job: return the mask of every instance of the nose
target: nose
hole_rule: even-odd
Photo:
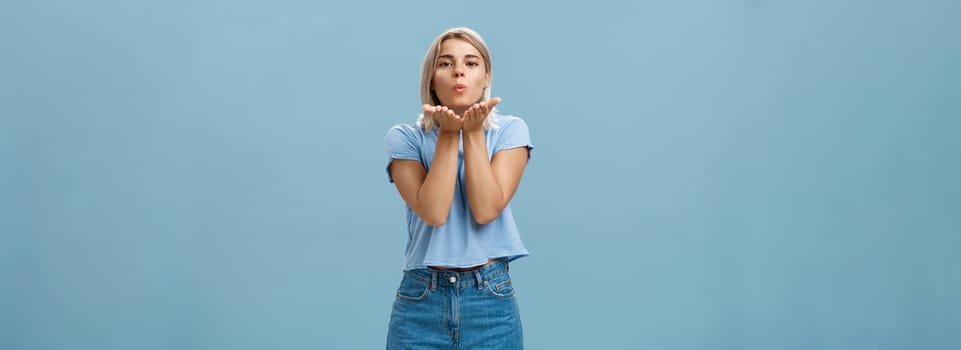
[[[459,65],[455,65],[455,69],[454,67],[453,72],[454,77],[463,77],[465,74],[463,68]]]

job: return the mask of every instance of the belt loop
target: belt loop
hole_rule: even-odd
[[[438,272],[436,271],[432,271],[431,269],[431,277],[430,288],[431,292],[432,292],[436,291],[437,280],[437,276]]]
[[[484,288],[484,282],[483,278],[480,273],[480,269],[475,269],[473,272],[475,277],[477,286],[479,290]]]

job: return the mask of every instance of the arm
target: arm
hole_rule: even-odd
[[[525,147],[521,147],[499,151],[491,159],[488,155],[486,138],[483,128],[483,123],[492,109],[500,102],[500,98],[493,99],[476,104],[466,112],[463,119],[464,167],[468,202],[475,220],[481,224],[487,224],[496,219],[507,205],[515,193],[527,162],[529,150]]]
[[[469,205],[476,221],[481,224],[489,223],[496,219],[507,205],[515,193],[523,173],[528,157],[528,149],[524,147],[510,149],[497,152],[492,159],[488,161],[486,142],[483,131],[464,133],[464,154],[465,178]]]
[[[390,170],[399,193],[406,203],[423,221],[432,226],[441,226],[445,224],[452,204],[457,174],[458,150],[460,126],[459,121],[453,113],[444,108],[424,106],[426,113],[438,113],[434,115],[441,124],[434,156],[430,171],[426,170],[421,162],[413,160],[395,159],[390,163]]]

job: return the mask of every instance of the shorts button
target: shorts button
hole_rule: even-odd
[[[455,283],[457,279],[455,276],[451,276],[450,275],[449,280],[451,283]]]

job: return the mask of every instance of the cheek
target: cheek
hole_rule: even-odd
[[[487,85],[487,81],[486,74],[484,73],[479,73],[477,77],[476,78],[477,85],[482,87]]]

